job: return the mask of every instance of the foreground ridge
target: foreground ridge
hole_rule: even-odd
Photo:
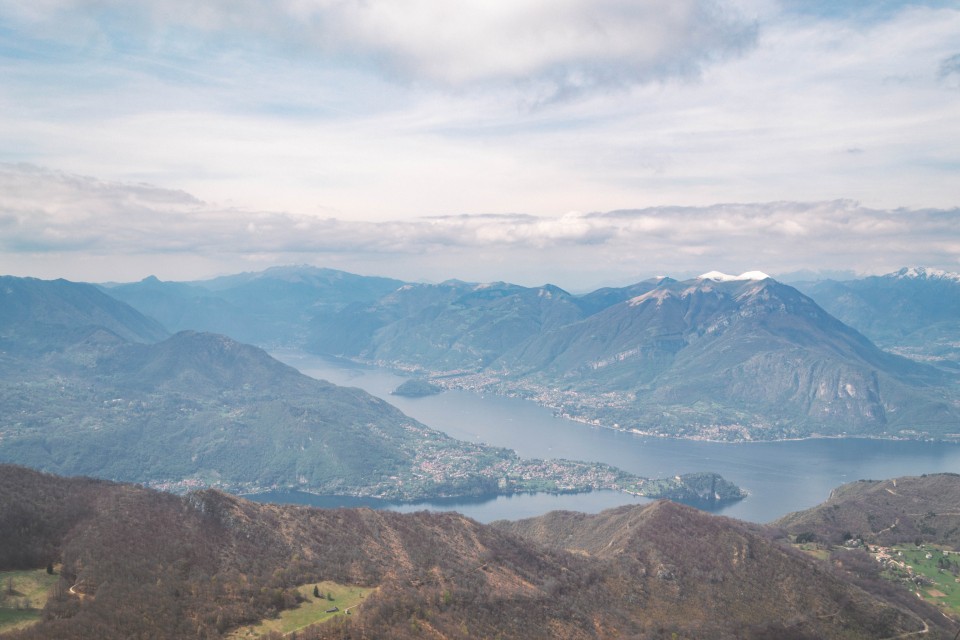
[[[18,639],[147,636],[157,638],[216,637],[298,605],[298,586],[326,581],[372,589],[357,610],[304,632],[308,638],[416,638],[428,633],[448,637],[571,638],[665,637],[766,638],[878,638],[920,631],[924,626],[916,615],[884,602],[847,583],[826,564],[780,546],[756,527],[667,502],[617,509],[594,516],[561,512],[513,524],[482,525],[457,514],[402,514],[356,509],[331,510],[256,504],[211,489],[180,497],[134,486],[84,479],[66,479],[0,464],[0,511],[13,515],[0,521],[0,536],[13,543],[0,549],[0,570],[56,564],[62,586],[48,602],[38,625],[10,636]]]

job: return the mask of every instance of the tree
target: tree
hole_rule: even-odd
[[[321,595],[319,591],[318,585],[315,585],[313,592],[313,596],[317,599],[321,599]]]

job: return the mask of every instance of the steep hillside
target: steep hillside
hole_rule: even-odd
[[[297,634],[307,638],[620,638],[624,637],[799,638],[879,638],[922,630],[923,618],[882,602],[836,579],[826,564],[785,552],[731,521],[664,504],[633,512],[608,512],[597,519],[614,518],[635,530],[626,548],[613,552],[570,552],[536,543],[502,527],[484,526],[456,514],[402,514],[356,510],[327,510],[255,504],[211,490],[180,497],[131,486],[62,479],[0,464],[0,512],[18,515],[0,520],[0,539],[17,541],[21,531],[31,531],[37,552],[26,561],[62,563],[60,583],[37,626],[8,636],[12,638],[217,638],[237,627],[297,606],[296,586],[326,581],[376,588],[352,614]],[[916,603],[938,638],[939,614]],[[581,517],[554,514],[557,527]]]
[[[457,441],[411,419],[392,406],[358,389],[340,387],[304,376],[258,349],[214,334],[182,332],[156,345],[119,344],[99,345],[79,364],[49,357],[34,367],[16,366],[16,374],[0,379],[0,405],[6,409],[0,423],[0,460],[64,474],[83,474],[176,489],[214,485],[240,492],[290,486],[328,494],[361,495],[410,499],[441,496],[501,494],[534,489],[587,489],[634,485],[643,480],[604,465],[559,461],[520,460],[512,451]],[[643,485],[648,495],[684,497],[691,489],[684,480]]]
[[[91,285],[58,280],[49,281],[0,275],[0,351],[14,354],[43,352],[60,349],[98,331],[106,331],[125,341],[140,342],[155,342],[169,335],[160,324],[112,298]]]
[[[881,347],[918,360],[939,364],[955,369],[960,368],[960,274],[919,267],[902,269],[894,273],[843,282],[826,281],[797,285],[833,315],[862,332]]]
[[[493,523],[497,528],[557,549],[563,549],[610,562],[644,594],[637,604],[644,612],[649,630],[683,619],[683,628],[697,637],[712,637],[721,629],[733,636],[739,632],[733,627],[725,628],[731,618],[737,620],[742,634],[756,633],[760,637],[829,637],[865,633],[867,637],[886,637],[884,627],[891,622],[916,630],[918,622],[912,615],[879,606],[870,595],[848,584],[825,564],[775,543],[765,536],[762,528],[707,514],[676,504],[662,502],[644,506],[623,507],[593,515],[568,512],[556,512],[527,520]]]
[[[429,322],[434,315],[458,298],[471,290],[473,285],[457,281],[448,281],[440,284],[406,284],[373,303],[354,302],[333,315],[318,315],[311,323],[309,340],[306,346],[311,352],[352,357],[367,355],[375,348],[375,337],[377,332],[393,323],[409,318],[420,317],[425,322]]]
[[[341,355],[354,355],[369,360],[425,367],[434,371],[478,371],[510,349],[540,334],[581,319],[584,315],[576,299],[568,293],[551,285],[531,288],[503,283],[472,285],[452,281],[441,285],[408,285],[373,305],[346,309],[339,317],[317,322],[314,327],[316,337],[311,343],[311,349]],[[351,336],[341,340],[345,333]]]
[[[503,377],[502,388],[526,385],[527,393],[568,413],[657,433],[718,438],[776,438],[828,434],[913,435],[920,433],[941,436],[954,432],[960,410],[945,377],[938,371],[882,351],[794,289],[768,278],[728,278],[702,277],[693,281],[664,283],[645,294],[607,308],[579,322],[539,336],[503,356],[489,368]]]
[[[953,548],[960,548],[960,474],[932,474],[919,477],[903,477],[884,481],[862,480],[844,485],[834,490],[827,501],[811,509],[790,514],[773,523],[793,534],[812,533],[822,541],[839,544],[849,537],[862,537],[866,542],[888,545],[920,541],[947,545]]]

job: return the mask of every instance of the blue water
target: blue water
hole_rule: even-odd
[[[875,479],[949,471],[960,472],[960,444],[852,439],[820,439],[788,442],[731,444],[647,437],[581,424],[554,416],[550,410],[523,400],[456,391],[420,398],[407,398],[389,395],[405,379],[386,371],[299,353],[275,353],[276,357],[310,375],[341,385],[359,387],[391,403],[415,419],[459,439],[510,448],[523,457],[560,458],[604,462],[644,476],[659,477],[698,471],[715,471],[751,492],[745,500],[716,509],[715,513],[755,522],[768,522],[790,512],[805,509],[825,500],[833,488],[856,479]],[[484,522],[533,516],[557,509],[595,512],[614,506],[642,501],[626,494],[604,491],[585,494],[552,495],[542,494],[500,497],[483,501],[439,501],[405,505],[374,503],[368,505],[411,512],[422,509],[451,509]],[[266,496],[275,501],[313,501],[315,496]],[[321,506],[355,506],[340,498]]]

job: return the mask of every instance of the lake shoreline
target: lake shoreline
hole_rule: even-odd
[[[458,391],[483,397],[487,393],[498,397],[520,400],[551,411],[555,417],[586,426],[644,437],[721,444],[756,444],[821,440],[875,440],[895,442],[919,442],[960,444],[960,433],[953,438],[915,438],[891,435],[847,434],[813,434],[806,436],[770,439],[746,438],[719,439],[695,435],[687,436],[648,431],[632,427],[627,428],[603,423],[594,418],[564,413],[560,407],[518,394],[499,393],[495,388],[480,391],[467,386],[451,385],[440,392]],[[318,358],[351,369],[363,369],[383,372],[409,379],[413,376],[436,380],[454,378],[465,374],[431,372],[422,368],[408,368],[372,361],[286,349],[270,353],[285,363],[284,357],[299,358]],[[393,395],[415,399],[431,396],[405,396],[389,392]]]
[[[568,420],[529,400],[453,389],[438,395],[412,399],[389,395],[405,378],[390,371],[352,361],[287,350],[276,354],[278,358],[312,377],[325,379],[338,385],[358,387],[396,406],[407,415],[456,439],[510,449],[523,458],[579,460],[604,463],[645,478],[665,477],[712,470],[748,492],[748,497],[732,505],[723,506],[712,512],[752,522],[764,523],[823,502],[833,488],[854,480],[960,471],[960,444],[909,439],[875,438],[847,435],[784,440],[710,441],[633,432]],[[590,501],[602,501],[599,492],[563,500],[546,499],[530,508],[581,510],[603,506]],[[503,519],[509,519],[516,509],[503,498],[487,509],[504,509]]]

